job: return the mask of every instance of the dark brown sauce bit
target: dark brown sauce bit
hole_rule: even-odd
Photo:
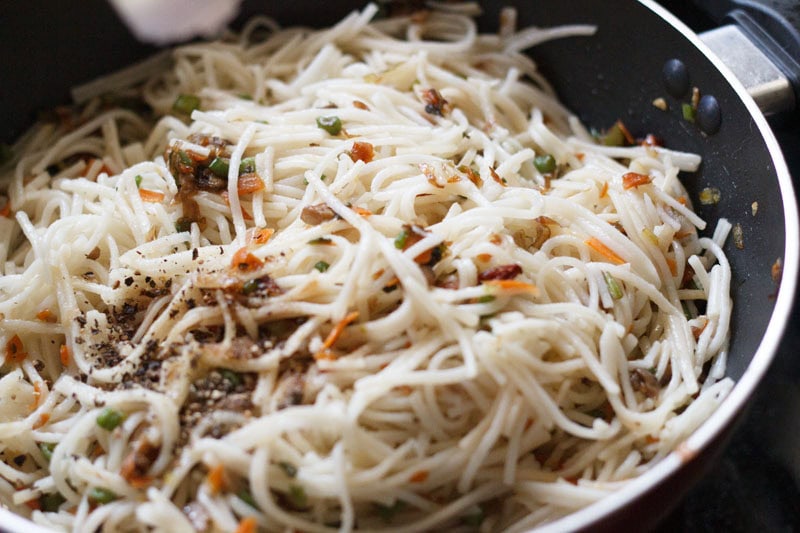
[[[303,222],[312,225],[318,225],[323,222],[331,220],[336,217],[335,211],[327,205],[323,203],[304,207],[300,217]]]
[[[634,390],[642,393],[649,398],[654,398],[658,396],[660,389],[659,383],[654,375],[650,371],[639,368],[634,368],[630,374],[631,384]]]
[[[230,143],[222,138],[197,134],[192,134],[187,140],[195,144],[209,148],[209,154],[205,156],[183,149],[180,142],[171,145],[166,149],[164,157],[178,188],[177,198],[182,204],[184,225],[196,222],[202,226],[204,222],[200,216],[199,206],[194,198],[198,191],[204,191],[217,193],[226,189],[228,180],[215,174],[208,166],[218,157],[228,157]]]
[[[422,94],[422,100],[426,104],[425,109],[426,113],[443,117],[450,111],[450,104],[435,88],[425,90]]]
[[[508,280],[513,279],[522,273],[522,269],[520,265],[516,264],[508,264],[494,267],[480,273],[478,276],[479,281],[498,280]]]

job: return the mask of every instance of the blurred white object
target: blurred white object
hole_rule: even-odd
[[[171,42],[185,40],[195,36],[212,37],[216,35],[234,18],[238,11],[240,0],[109,0],[124,21],[139,40],[156,44],[165,44]]]

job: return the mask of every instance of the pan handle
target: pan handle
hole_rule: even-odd
[[[696,4],[718,23],[724,26],[701,34],[701,38],[712,48],[745,85],[766,115],[796,109],[800,98],[800,3],[795,0],[695,0]]]

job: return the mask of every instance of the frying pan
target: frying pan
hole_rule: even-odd
[[[594,36],[562,39],[536,47],[531,53],[562,99],[586,125],[602,130],[621,118],[636,138],[654,132],[668,147],[702,154],[703,164],[697,172],[681,177],[702,216],[713,230],[717,218],[725,217],[742,228],[742,249],[729,240],[725,249],[731,263],[733,308],[728,373],[738,384],[714,415],[687,440],[680,454],[674,453],[619,492],[550,526],[553,530],[645,528],[653,524],[674,505],[722,447],[751,394],[770,363],[788,319],[797,284],[799,236],[797,207],[791,179],[776,141],[758,107],[743,86],[698,37],[664,9],[650,0],[605,2],[600,0],[538,1],[507,0],[482,2],[486,14],[479,22],[484,29],[496,28],[499,6],[517,6],[519,26],[589,23],[599,28]],[[76,4],[33,0],[9,3],[0,17],[0,70],[4,78],[0,94],[1,124],[0,138],[11,142],[31,120],[36,110],[67,102],[70,87],[150,55],[155,49],[134,40],[104,1],[94,0]],[[716,98],[721,110],[721,127],[709,136],[681,115],[681,104],[689,100],[689,94],[673,96],[666,90],[662,69],[669,59],[679,59],[686,65],[691,85]],[[267,12],[285,25],[299,24],[319,26],[331,24],[364,2],[339,0],[326,2],[295,0],[291,2],[244,2],[239,22],[256,12]],[[0,528],[30,532],[38,528],[0,508]],[[706,187],[718,187],[722,197],[716,205],[698,205],[698,192]],[[708,0],[709,12],[719,15],[725,2]],[[773,266],[779,260],[784,268],[778,284],[773,278]],[[651,104],[658,97],[665,99],[670,108],[664,112]],[[795,78],[789,75],[788,97],[793,97]],[[751,3],[740,0],[740,8]],[[773,4],[795,5],[773,0]],[[780,56],[781,46],[772,51]]]

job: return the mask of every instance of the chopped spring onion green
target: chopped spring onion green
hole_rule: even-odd
[[[93,487],[90,491],[88,495],[89,500],[97,504],[103,505],[111,502],[117,499],[118,497],[115,493],[107,489],[98,487]]]
[[[180,217],[176,222],[175,227],[177,232],[183,232],[190,231],[192,222],[192,220],[186,217]]]
[[[606,146],[624,146],[626,141],[624,132],[623,132],[618,123],[615,123],[606,133],[601,139],[602,144]]]
[[[213,173],[219,177],[227,178],[229,169],[229,160],[225,158],[217,157],[211,161],[208,167]]]
[[[97,416],[96,421],[97,425],[104,429],[110,431],[114,429],[122,423],[125,417],[123,413],[111,407],[107,407]]]
[[[189,166],[193,165],[193,161],[189,155],[185,151],[181,150],[178,151],[178,156],[182,164]]]
[[[182,94],[178,96],[173,104],[173,110],[188,115],[200,107],[200,98],[195,95],[187,94]]]
[[[66,501],[64,497],[60,493],[56,492],[57,493],[51,493],[43,494],[39,499],[41,510],[45,512],[58,512],[60,505]]]
[[[235,387],[240,385],[242,383],[242,379],[240,374],[236,372],[229,369],[220,369],[219,371],[223,378],[230,383]]]
[[[539,172],[543,174],[550,173],[554,171],[556,167],[556,162],[554,157],[548,153],[544,155],[539,155],[534,158],[534,166]]]
[[[247,489],[243,489],[237,493],[237,497],[248,505],[256,509],[259,508],[251,493]]]
[[[239,168],[239,174],[255,173],[256,168],[255,161],[255,157],[248,157],[241,160]]]
[[[378,513],[384,522],[389,523],[391,522],[396,514],[404,509],[405,504],[402,500],[398,500],[393,504],[391,505],[375,504]]]
[[[254,292],[258,289],[258,279],[252,279],[245,282],[242,286],[241,292],[246,295],[250,294]]]
[[[136,175],[134,179],[137,188],[140,188],[141,184],[143,179],[141,175]]]
[[[408,236],[408,232],[404,229],[397,235],[394,241],[394,244],[397,249],[404,249]]]
[[[604,271],[603,276],[610,294],[613,299],[621,299],[623,295],[622,290],[617,280],[609,273]]]
[[[461,522],[465,525],[471,527],[476,527],[480,526],[483,521],[485,517],[483,511],[480,507],[476,506],[473,508],[469,509],[468,513],[461,517]]]
[[[288,487],[288,497],[293,507],[297,509],[301,509],[306,508],[308,504],[307,497],[306,493],[303,487],[295,484],[290,484]]]
[[[332,135],[337,135],[341,132],[342,128],[342,122],[338,116],[321,116],[316,119],[317,126]]]
[[[318,261],[314,266],[314,268],[320,272],[323,272],[327,271],[330,265],[327,262],[323,261]]]
[[[696,114],[696,109],[692,105],[688,103],[684,103],[682,106],[682,113],[684,120],[694,123]]]
[[[279,467],[283,470],[287,477],[294,478],[297,474],[297,467],[291,463],[284,461],[282,461],[277,463]]]
[[[491,295],[485,295],[477,298],[477,303],[487,303],[491,302],[495,300],[495,296]]]
[[[39,443],[38,447],[45,458],[48,462],[51,458],[57,443]]]

